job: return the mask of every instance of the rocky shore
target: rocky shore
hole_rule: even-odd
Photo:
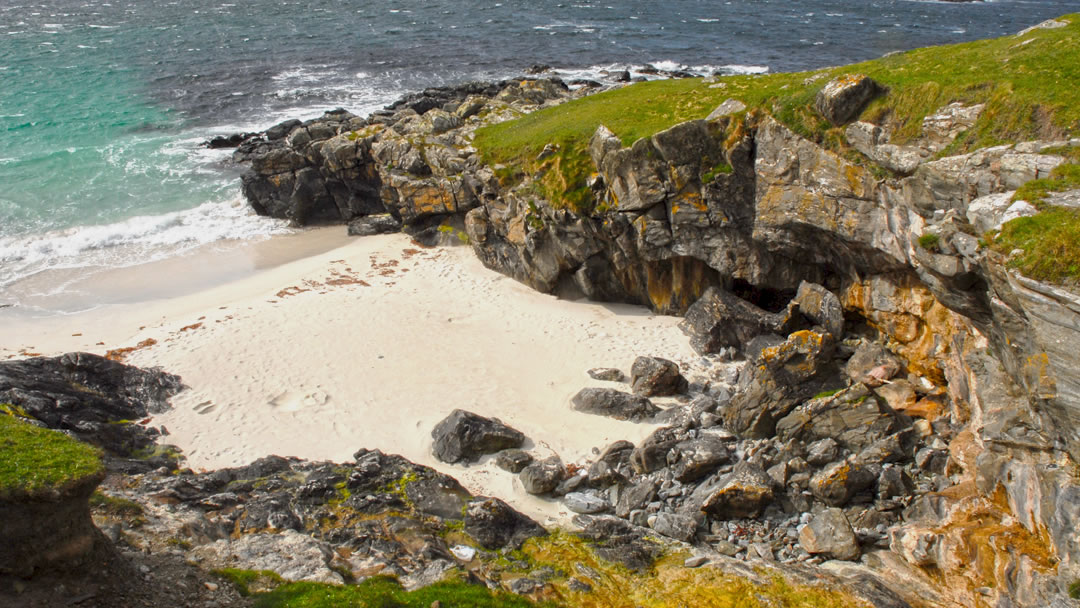
[[[478,129],[596,93],[599,88],[534,77],[424,91],[365,118],[343,110],[237,137],[244,194],[257,212],[301,224],[342,223],[356,236],[402,231],[424,246],[467,246],[488,267],[542,292],[580,293],[592,300],[634,303],[683,318],[680,326],[700,360],[690,370],[646,352],[623,368],[589,370],[604,385],[584,388],[571,399],[577,412],[660,426],[643,441],[599,444],[586,464],[530,454],[527,430],[460,409],[430,428],[435,458],[450,464],[492,459],[531,494],[559,501],[571,512],[587,554],[644,575],[663,567],[692,573],[703,566],[760,583],[774,575],[791,582],[844,589],[854,600],[877,606],[1071,606],[1080,581],[1076,422],[1080,419],[1080,298],[1071,287],[1027,278],[982,239],[1013,218],[1036,214],[1034,204],[1013,198],[1018,189],[1076,158],[1080,140],[1047,126],[1044,138],[952,153],[986,110],[985,104],[947,103],[922,119],[917,139],[902,139],[888,116],[867,121],[866,107],[892,92],[867,76],[851,73],[821,82],[811,108],[845,144],[844,155],[734,95],[708,115],[627,143],[601,124],[588,142],[588,204],[576,208],[539,196],[543,171],[528,175],[485,161],[473,144]],[[121,518],[111,530],[113,541],[182,554],[206,569],[269,570],[286,579],[346,583],[390,573],[411,589],[452,574],[535,599],[575,603],[603,591],[608,575],[582,563],[539,567],[520,551],[552,533],[555,545],[566,540],[495,498],[473,496],[452,478],[394,455],[360,449],[349,464],[267,457],[244,467],[197,474],[179,467],[172,452],[134,459],[161,431],[115,421],[141,418],[179,388],[179,380],[76,356],[0,363],[0,401],[24,408],[26,416],[105,448],[109,494],[138,503],[141,523]],[[106,400],[77,412],[66,405],[81,388]],[[70,389],[66,397],[40,378],[59,374]],[[552,141],[536,161],[560,154]],[[1054,195],[1067,207],[1076,191]],[[117,410],[112,394],[137,411]]]

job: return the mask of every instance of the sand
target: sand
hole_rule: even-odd
[[[454,476],[473,493],[498,496],[544,523],[563,523],[571,516],[558,502],[527,496],[515,476],[497,468],[490,457],[468,467],[439,463],[432,455],[430,429],[456,407],[501,419],[530,437],[525,447],[540,457],[556,453],[566,462],[584,463],[615,439],[641,440],[655,428],[572,411],[569,399],[584,386],[627,387],[590,379],[585,371],[595,367],[617,367],[627,372],[636,355],[663,356],[695,371],[700,364],[673,317],[658,316],[641,307],[562,300],[542,294],[483,267],[468,247],[421,248],[401,234],[341,240],[339,228],[270,239],[304,255],[286,263],[288,252],[239,274],[212,253],[124,270],[96,283],[111,292],[128,294],[88,312],[33,319],[9,309],[0,310],[1,358],[30,353],[52,355],[77,349],[97,352],[144,343],[126,357],[130,364],[159,367],[181,376],[188,389],[172,399],[173,409],[152,420],[170,431],[166,440],[182,448],[192,469],[208,469],[240,465],[270,454],[347,462],[359,447],[396,453]],[[133,286],[166,282],[162,276],[219,265],[217,285],[205,277],[187,285],[189,292],[143,302]],[[248,245],[272,250],[274,245]]]

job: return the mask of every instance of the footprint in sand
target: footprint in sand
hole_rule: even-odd
[[[210,401],[205,401],[198,404],[193,408],[196,413],[203,415],[211,413],[217,409],[217,405]]]
[[[275,396],[268,402],[270,406],[277,410],[285,412],[295,412],[306,408],[322,406],[329,400],[329,396],[320,389],[308,390],[302,389],[287,390]]]

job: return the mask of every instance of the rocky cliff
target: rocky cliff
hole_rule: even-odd
[[[484,165],[471,143],[476,128],[580,96],[556,81],[525,79],[431,96],[425,107],[388,110],[363,119],[341,111],[307,123],[281,125],[242,145],[236,157],[250,166],[243,189],[257,211],[303,223],[315,220],[347,221],[356,234],[401,228],[426,242],[465,242],[487,266],[546,292],[571,283],[591,299],[642,303],[660,312],[687,315],[686,329],[703,355],[743,353],[749,361],[732,399],[715,401],[715,416],[691,425],[701,431],[719,428],[778,447],[802,432],[805,445],[826,437],[841,442],[838,461],[875,465],[863,490],[882,492],[885,456],[869,464],[865,443],[842,438],[855,421],[815,430],[789,416],[837,407],[812,402],[838,376],[822,368],[848,364],[861,345],[879,345],[895,370],[842,378],[855,391],[873,397],[875,413],[897,420],[873,438],[907,431],[895,460],[938,471],[888,522],[888,540],[863,555],[860,569],[877,572],[912,604],[1021,606],[1068,605],[1068,587],[1080,577],[1077,531],[1080,377],[1074,354],[1080,347],[1080,297],[1068,287],[1033,280],[1008,267],[1007,256],[981,241],[983,233],[1035,208],[1010,201],[1016,189],[1064,164],[1080,140],[1058,137],[947,154],[956,138],[975,126],[984,105],[947,103],[923,119],[919,135],[898,146],[889,142],[892,125],[857,121],[868,101],[890,92],[869,79],[851,74],[820,88],[815,109],[843,132],[848,155],[806,138],[767,111],[732,99],[705,118],[684,122],[627,144],[602,125],[587,143],[591,210],[574,212],[536,194],[540,174],[508,179],[514,168]],[[786,513],[823,513],[826,506],[850,506],[850,500],[815,491],[809,499],[782,507]],[[690,518],[731,519],[711,496]],[[786,475],[761,482],[778,493],[801,488]],[[668,441],[659,460],[679,461],[677,441]],[[760,463],[759,470],[791,461],[782,451]],[[636,487],[651,471],[637,467],[624,487]],[[553,142],[537,160],[559,151]],[[837,572],[854,568],[827,562]]]

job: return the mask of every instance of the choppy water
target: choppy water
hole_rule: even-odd
[[[801,70],[871,58],[896,50],[1003,35],[1080,8],[1078,0],[1002,0],[974,4],[901,0],[759,0],[635,2],[592,1],[370,0],[1,0],[0,5],[0,302],[4,285],[48,268],[130,264],[225,238],[254,238],[285,229],[280,224],[251,216],[240,199],[236,171],[225,163],[229,152],[204,150],[197,145],[211,135],[263,128],[285,117],[312,116],[339,105],[364,115],[403,94],[428,86],[511,76],[536,63],[554,65],[568,78],[594,74],[603,69],[647,64],[725,72]]]

